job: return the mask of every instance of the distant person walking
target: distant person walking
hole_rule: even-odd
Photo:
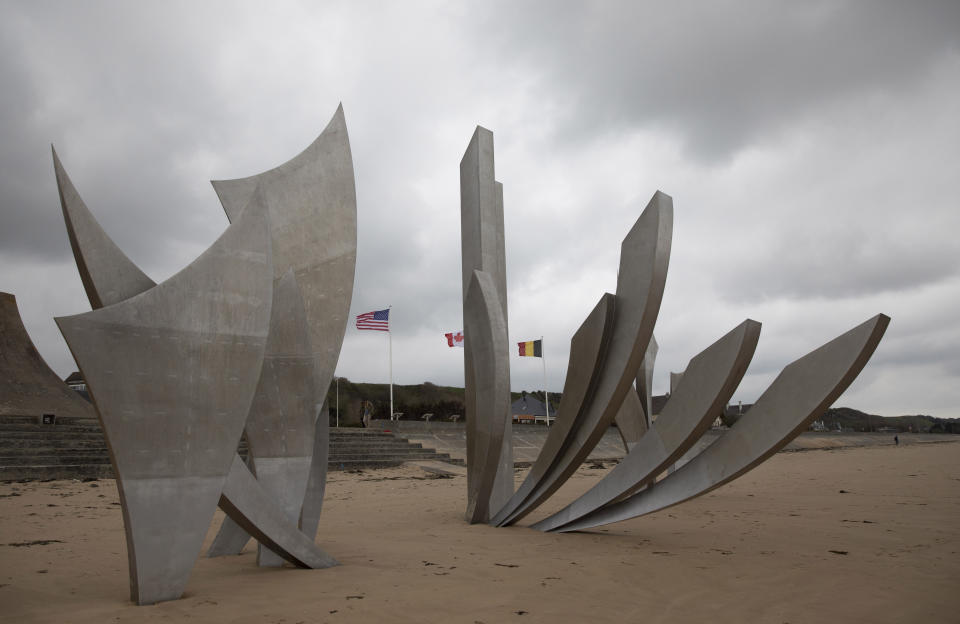
[[[899,446],[899,439],[898,435],[895,435],[894,437],[895,445],[898,446]]]

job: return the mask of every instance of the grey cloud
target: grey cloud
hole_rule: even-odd
[[[552,3],[548,9],[538,4],[504,3],[483,32],[499,33],[491,50],[503,65],[520,64],[544,80],[546,90],[563,93],[571,108],[557,136],[581,142],[600,134],[617,134],[637,125],[666,127],[684,139],[691,157],[712,161],[723,160],[763,135],[779,133],[790,123],[850,94],[868,91],[893,92],[909,88],[923,76],[934,58],[960,50],[960,5],[951,1],[913,3],[852,1],[844,2],[705,2],[672,7],[642,3]]]
[[[764,322],[761,350],[736,398],[751,400],[783,365],[881,309],[895,319],[870,369],[880,381],[898,374],[906,385],[943,386],[955,368],[960,336],[935,329],[952,321],[910,313],[915,307],[948,307],[956,274],[957,124],[958,11],[956,3],[706,3],[695,7],[629,3],[487,3],[420,11],[407,5],[284,4],[269,12],[254,4],[90,3],[3,4],[0,14],[0,261],[0,289],[16,291],[42,353],[65,375],[73,364],[49,317],[86,309],[62,223],[48,148],[52,141],[88,206],[122,248],[155,279],[163,279],[189,262],[221,233],[227,222],[207,180],[251,175],[284,161],[308,144],[343,100],[352,145],[358,192],[358,264],[352,315],[393,304],[396,375],[405,382],[462,383],[461,358],[440,343],[444,331],[461,329],[458,162],[476,123],[496,132],[498,177],[505,185],[511,341],[545,335],[549,387],[561,388],[570,336],[603,291],[615,289],[619,242],[657,187],[675,196],[677,211],[673,261],[657,337],[662,337],[656,388],[664,390],[667,370],[675,369],[748,315]],[[385,381],[382,342],[352,329],[352,316],[338,372],[358,380]],[[512,366],[514,388],[542,386],[542,368],[529,360]],[[913,411],[955,415],[954,402],[933,391]],[[864,406],[891,401],[875,385],[863,384],[857,398]],[[870,232],[858,224],[868,209]]]

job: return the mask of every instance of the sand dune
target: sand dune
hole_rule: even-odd
[[[957,622],[960,606],[956,584],[960,570],[960,443],[933,444],[780,454],[740,480],[692,502],[656,514],[585,533],[543,534],[521,526],[502,529],[464,524],[465,478],[435,478],[414,467],[331,476],[318,542],[344,565],[330,570],[257,569],[253,544],[237,557],[198,560],[183,600],[140,608],[129,603],[122,522],[114,481],[0,484],[0,622],[265,622],[286,624],[324,622],[668,622]],[[583,468],[547,506],[525,520],[534,523],[597,481],[606,470]],[[208,543],[222,518],[219,511],[208,536]]]

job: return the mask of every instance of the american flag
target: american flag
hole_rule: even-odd
[[[389,309],[374,311],[361,314],[356,317],[356,326],[358,330],[368,330],[389,331]]]

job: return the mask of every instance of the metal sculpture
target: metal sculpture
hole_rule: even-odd
[[[156,283],[139,269],[110,238],[92,215],[65,171],[55,149],[51,146],[56,179],[66,228],[80,277],[92,308],[96,309],[122,301],[154,287]]]
[[[158,286],[133,264],[103,231],[83,202],[54,152],[54,163],[67,230],[82,279],[95,312],[57,320],[87,378],[103,424],[121,493],[130,554],[131,595],[140,605],[179,597],[200,543],[195,540],[210,497],[227,513],[240,549],[251,534],[261,543],[260,565],[279,565],[284,560],[303,567],[327,567],[337,562],[313,544],[325,482],[328,437],[327,418],[316,418],[342,344],[353,281],[356,223],[352,163],[341,107],[326,129],[305,152],[279,168],[242,180],[214,183],[233,223],[221,239],[185,271]],[[117,409],[136,414],[138,400],[149,406],[157,400],[143,379],[126,379],[106,367],[109,348],[91,354],[90,333],[83,330],[90,319],[112,319],[120,308],[137,321],[111,327],[122,356],[133,362],[137,375],[163,378],[172,385],[156,420],[141,419],[136,435],[115,422]],[[181,359],[160,357],[147,365],[137,359],[144,332],[159,336],[179,322],[187,333],[175,337],[182,350]],[[253,358],[219,355],[214,347],[230,343],[231,323],[248,323],[267,319],[256,339],[238,343],[259,348]],[[202,492],[204,501],[183,512],[171,504],[176,492],[197,479],[190,471],[212,472],[204,461],[217,464]],[[132,460],[130,446],[172,427],[174,432],[169,448],[159,445],[146,468]],[[262,257],[267,287],[252,292],[230,292],[260,278],[253,270],[234,288],[228,279],[240,279],[248,267],[237,261],[229,273],[222,270],[231,256],[248,261]],[[256,479],[235,453],[241,430],[234,431],[234,408],[243,405],[240,427],[246,427]],[[143,496],[166,471],[174,473],[154,502],[178,518],[158,530],[152,525],[165,519]],[[229,427],[222,422],[225,412],[208,403],[224,400],[223,380],[244,384],[244,392],[231,392]],[[188,413],[185,431],[168,415],[180,409]],[[202,311],[178,306],[188,299]],[[175,382],[184,368],[189,376],[178,386]],[[262,240],[255,240],[250,228],[259,228]],[[211,435],[218,436],[215,450],[208,441]],[[111,399],[120,395],[122,409]],[[160,477],[150,471],[160,465]]]
[[[326,457],[313,459],[313,448],[329,446],[329,420],[320,409],[335,370],[347,324],[356,265],[356,197],[350,145],[341,104],[320,136],[298,155],[282,165],[251,177],[211,182],[230,221],[242,214],[255,192],[263,198],[257,205],[267,216],[271,225],[275,281],[287,279],[288,313],[281,313],[270,328],[273,336],[300,322],[292,311],[302,306],[303,330],[296,336],[288,334],[283,346],[277,345],[274,358],[268,354],[246,429],[253,466],[257,475],[278,475],[266,479],[294,521],[311,537],[316,535],[327,470]],[[234,523],[224,523],[209,554],[213,556],[240,552],[248,539]],[[261,565],[276,566],[282,562],[260,546],[257,558]],[[284,440],[274,439],[278,432],[288,432]]]
[[[98,310],[56,320],[89,387],[107,439],[123,507],[130,565],[131,599],[142,605],[180,597],[229,473],[261,364],[269,320],[272,274],[268,225],[264,217],[253,214],[231,226],[211,248],[170,280],[135,297]]]
[[[751,359],[759,337],[760,324],[749,319],[693,359],[683,373],[670,373],[671,397],[659,419],[653,421],[651,394],[653,368],[658,346],[652,335],[665,285],[672,235],[672,199],[658,190],[623,242],[616,295],[605,294],[572,338],[567,376],[556,420],[539,455],[521,485],[489,520],[495,526],[513,525],[549,498],[578,468],[614,420],[629,453],[599,484],[558,512],[532,525],[543,531],[567,531],[596,526],[655,511],[699,495],[732,480],[776,452],[825,411],[857,375],[878,345],[889,319],[882,314],[787,367],[746,416],[713,444],[704,444],[701,438],[737,388]],[[503,246],[502,212],[486,222],[466,219],[476,205],[475,192],[465,192],[465,171],[485,181],[487,196],[493,198],[493,135],[479,127],[461,164],[461,198],[465,293],[479,289],[482,272],[467,273],[477,249],[467,246],[481,232],[482,243],[491,254]],[[478,359],[465,357],[468,407],[468,469],[473,472],[467,489],[471,502],[479,484],[488,484],[507,456],[506,451],[497,466],[476,450],[486,448],[491,430],[500,431],[500,404],[488,404],[485,412],[469,406],[479,398],[469,390]],[[498,360],[491,332],[477,328],[466,333],[466,350],[482,349],[485,379],[509,374],[506,347]],[[477,316],[464,299],[464,317]],[[483,155],[477,176],[477,154]],[[503,253],[490,258],[502,263]],[[502,370],[490,370],[501,361]]]
[[[602,506],[639,490],[672,464],[704,434],[714,419],[716,410],[725,405],[739,384],[751,360],[760,335],[760,323],[747,320],[693,359],[687,369],[692,382],[680,388],[687,391],[673,395],[661,415],[618,465],[590,490],[565,508],[533,526],[541,530],[549,530]]]
[[[525,482],[506,506],[497,513],[494,521],[499,527],[516,522],[541,504],[569,478],[586,458],[612,423],[632,386],[633,379],[640,368],[653,332],[664,289],[669,260],[672,226],[672,199],[665,194],[657,192],[622,243],[620,265],[610,335],[588,394],[589,398],[569,435],[568,442],[540,480]]]
[[[460,164],[462,267],[464,317],[484,325],[473,328],[485,338],[465,343],[465,404],[467,435],[468,493],[466,517],[470,523],[487,522],[492,511],[503,505],[513,492],[512,424],[509,415],[509,358],[507,350],[507,308],[502,185],[495,180],[492,132],[478,125]],[[477,293],[471,297],[474,279],[479,281]],[[482,361],[478,362],[477,350],[483,350]],[[475,369],[478,364],[484,368],[479,374]],[[506,401],[499,394],[505,387]],[[492,349],[491,340],[500,347]]]
[[[741,476],[780,450],[804,430],[831,405],[858,375],[876,348],[890,320],[887,316],[880,314],[787,366],[745,415],[738,420],[727,432],[690,461],[655,486],[613,505],[602,507],[576,521],[554,527],[561,531],[572,531],[610,523],[654,512],[704,494]]]

